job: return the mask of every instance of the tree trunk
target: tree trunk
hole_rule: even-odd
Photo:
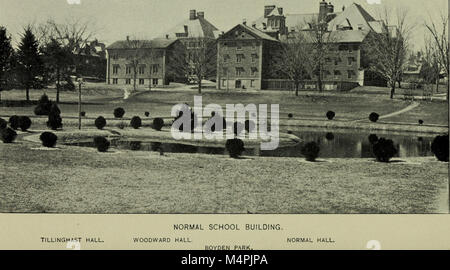
[[[449,84],[449,80],[447,78],[447,93],[446,100],[449,101],[449,86],[450,88]]]
[[[394,84],[392,86],[390,94],[390,98],[393,99],[394,98],[395,90],[395,81]]]
[[[60,100],[59,95],[60,97],[60,73],[58,69],[57,73],[57,77],[56,90],[56,103],[58,104]]]
[[[439,73],[437,74],[436,83],[436,93],[439,93]]]
[[[30,101],[29,94],[29,86],[27,86],[26,89],[26,101]]]
[[[198,93],[201,94],[202,88],[202,81],[199,77],[198,79]]]
[[[137,75],[135,70],[133,77],[133,90],[136,91],[136,83]]]
[[[296,92],[295,90],[295,95],[298,96],[299,92],[299,83],[297,82],[295,82],[295,88]]]

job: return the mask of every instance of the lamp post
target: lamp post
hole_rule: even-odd
[[[78,108],[78,129],[81,130],[81,91],[83,82],[83,78],[81,77],[80,76],[77,80],[79,87],[79,91]]]

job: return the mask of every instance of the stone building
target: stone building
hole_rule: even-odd
[[[130,46],[130,40],[127,36],[127,40],[117,41],[107,47],[107,66],[106,79],[108,84],[128,85],[131,87],[134,83],[134,75],[133,61],[138,60],[138,67],[136,71],[136,85],[140,88],[144,88],[167,85],[176,75],[171,69],[171,60],[174,58],[173,53],[177,50],[184,49],[184,45],[177,39],[165,38],[160,38],[149,40],[135,41],[140,44],[138,48],[135,46]]]
[[[286,14],[282,8],[274,5],[265,6],[263,16],[252,22],[250,26],[240,24],[239,28],[245,28],[247,32],[258,33],[259,37],[265,37],[266,42],[270,36],[272,44],[281,43],[290,37],[290,33],[298,31],[311,31],[311,21],[327,23],[329,34],[328,40],[334,44],[325,59],[322,77],[326,90],[347,89],[364,84],[365,76],[365,71],[362,65],[362,58],[361,47],[370,31],[381,32],[384,28],[382,22],[374,19],[363,7],[355,3],[346,8],[344,7],[339,11],[335,11],[334,5],[325,1],[320,1],[318,13],[308,14]],[[262,89],[293,89],[293,84],[290,80],[270,77],[271,72],[267,72],[271,65],[263,67],[262,77],[256,78],[256,85],[249,88]],[[224,70],[223,55],[228,48],[224,47],[225,36],[228,45],[234,39],[241,39],[239,35],[234,35],[231,31],[220,38],[218,58],[218,75],[221,71],[220,80],[224,81],[223,74]],[[241,88],[242,81],[253,80],[247,76],[247,72],[235,72],[229,81],[235,81],[231,88]],[[306,88],[315,88],[315,78],[311,78],[302,85]],[[270,58],[270,50],[263,53],[260,62],[265,63],[269,62],[266,58]],[[223,85],[217,87],[223,88]],[[237,74],[245,74],[243,76]]]

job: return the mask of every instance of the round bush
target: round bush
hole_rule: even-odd
[[[8,123],[7,122],[7,121],[1,118],[0,119],[0,129],[5,129],[6,128]]]
[[[449,160],[449,135],[447,134],[448,135],[439,136],[435,137],[431,145],[431,150],[439,161],[448,162]]]
[[[151,114],[147,111],[143,114],[147,117],[151,116],[149,115]]]
[[[58,128],[62,128],[62,119],[59,114],[51,113],[50,113],[48,117],[47,126],[53,130],[57,130]]]
[[[254,131],[256,127],[256,125],[253,121],[249,120],[246,120],[245,123],[245,130],[249,133]]]
[[[161,149],[162,143],[160,142],[152,142],[151,145],[151,150],[154,151],[160,151]]]
[[[229,154],[231,158],[238,158],[242,153],[245,149],[244,147],[244,143],[241,139],[235,138],[233,139],[228,139],[226,142],[226,143],[225,147]]]
[[[101,130],[102,129],[106,126],[106,119],[102,116],[100,116],[96,118],[95,122],[95,126],[99,129]]]
[[[141,141],[131,141],[130,144],[130,150],[135,151],[140,150],[141,148]]]
[[[125,112],[126,111],[122,108],[120,107],[116,108],[115,108],[113,113],[115,118],[122,118],[124,116]]]
[[[394,146],[394,142],[391,140],[383,138],[380,138],[373,146],[373,153],[378,161],[381,162],[389,162],[389,160],[397,154],[397,150]]]
[[[8,122],[9,122],[11,128],[15,130],[17,130],[19,127],[19,116],[15,115],[14,115],[10,117]]]
[[[326,113],[326,117],[330,120],[333,120],[335,116],[335,112],[331,111],[329,111]]]
[[[311,162],[315,161],[319,154],[320,150],[320,149],[319,145],[315,142],[308,142],[310,143],[306,143],[301,149],[301,154],[304,155],[307,161],[311,161]]]
[[[418,120],[419,125],[423,125],[424,121],[422,120]]]
[[[334,140],[334,134],[330,132],[326,134],[325,137],[328,141],[330,141]]]
[[[30,118],[27,116],[20,116],[19,119],[19,126],[22,131],[24,131],[28,130],[31,126],[32,122]]]
[[[370,143],[371,144],[373,145],[374,144],[379,140],[378,136],[375,134],[370,134],[368,138],[368,139]]]
[[[131,118],[130,124],[134,129],[138,129],[142,126],[142,122],[140,117],[139,116],[135,116]]]
[[[288,118],[293,118],[293,114],[291,113],[289,113],[288,116]]]
[[[236,122],[238,121],[234,122],[233,127],[233,131],[235,135],[236,136],[237,136],[241,133],[242,133],[243,130],[245,130],[245,125],[244,125],[240,122]]]
[[[293,132],[291,131],[287,131],[288,134],[293,134]]]
[[[60,109],[59,108],[56,103],[55,103],[51,105],[51,107],[49,115],[51,114],[60,115],[61,113]]]
[[[158,131],[160,131],[164,125],[164,120],[161,118],[155,118],[153,121],[153,128]]]
[[[86,113],[87,112],[84,111],[80,112],[80,116],[83,117],[87,116],[86,115]]]
[[[1,129],[0,132],[1,138],[4,144],[5,143],[11,143],[16,139],[17,135],[17,133],[12,129],[8,127],[7,128]]]
[[[94,144],[98,151],[101,152],[105,152],[109,149],[110,143],[105,137],[101,136],[98,136],[94,137]]]
[[[40,136],[40,140],[42,141],[42,145],[45,147],[50,147],[50,148],[55,146],[57,141],[57,135],[51,132],[43,132]]]
[[[369,115],[369,120],[372,122],[377,122],[379,118],[379,115],[377,113],[373,112]]]

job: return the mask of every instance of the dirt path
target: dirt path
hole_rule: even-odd
[[[388,114],[384,115],[379,117],[379,119],[384,119],[399,115],[412,110],[418,107],[419,105],[419,103],[417,102],[413,102],[413,103],[406,107],[401,110]],[[352,122],[359,122],[367,120],[366,118],[362,118],[364,119],[352,120]]]

